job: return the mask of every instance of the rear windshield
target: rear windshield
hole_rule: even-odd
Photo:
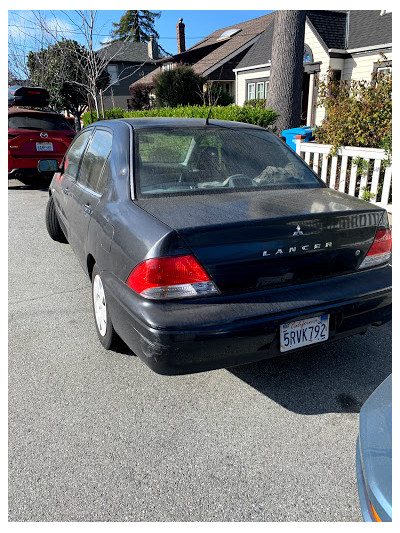
[[[13,114],[8,118],[8,128],[11,129],[35,130],[44,131],[59,131],[72,130],[72,129],[65,119],[61,116],[55,115],[36,113],[19,113]]]
[[[194,194],[215,191],[231,191],[236,188],[246,189],[313,188],[323,186],[313,172],[292,152],[282,143],[267,131],[254,129],[205,126],[194,128],[168,128],[136,130],[136,180],[139,195]]]

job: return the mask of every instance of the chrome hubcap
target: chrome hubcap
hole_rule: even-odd
[[[99,275],[96,275],[94,279],[93,286],[93,293],[94,311],[97,327],[99,332],[101,336],[105,336],[107,331],[107,312],[105,295],[103,286],[102,281]]]

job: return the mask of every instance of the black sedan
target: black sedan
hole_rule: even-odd
[[[308,350],[311,345],[365,332],[368,325],[379,325],[391,319],[391,234],[386,211],[374,205],[328,188],[294,152],[265,129],[245,124],[212,120],[154,118],[97,122],[81,131],[71,145],[60,168],[55,161],[40,161],[41,171],[56,171],[50,186],[46,217],[47,229],[53,240],[68,241],[92,282],[93,306],[96,329],[102,345],[110,350],[120,338],[153,370],[162,374],[181,374],[248,363],[296,350]]]

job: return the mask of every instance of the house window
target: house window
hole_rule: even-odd
[[[255,97],[255,83],[249,83],[248,86],[247,99],[250,100],[254,99]]]
[[[107,67],[107,71],[110,75],[111,79],[110,84],[113,85],[117,85],[119,84],[118,67],[117,65],[108,65]]]
[[[269,80],[265,82],[265,99],[267,98],[269,87]]]
[[[391,74],[392,72],[392,62],[391,60],[387,60],[385,61],[381,61],[374,63],[373,68],[372,81],[374,84],[375,80],[375,79],[378,74],[381,75]]]
[[[310,47],[306,44],[304,46],[303,59],[303,63],[312,63],[313,61],[313,55]]]
[[[377,72],[384,74],[388,74],[392,72],[392,67],[390,66],[382,66],[377,68]]]
[[[256,98],[261,99],[265,98],[264,97],[264,82],[257,82],[256,86],[257,86],[257,94]]]
[[[172,70],[173,66],[173,63],[171,62],[169,62],[162,65],[162,70],[166,71],[167,70]]]

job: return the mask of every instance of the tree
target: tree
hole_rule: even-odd
[[[151,34],[155,39],[159,39],[159,34],[155,28],[155,20],[161,17],[161,12],[157,12],[146,10],[128,10],[121,18],[119,23],[113,23],[114,30],[111,33],[112,42],[119,41],[127,42],[131,41],[136,42],[149,42]],[[169,55],[162,47],[158,46],[159,50]]]
[[[75,41],[64,39],[39,51],[29,53],[27,63],[32,84],[45,87],[50,92],[50,105],[59,110],[67,109],[75,118],[75,124],[78,132],[80,128],[80,118],[88,104],[87,92],[88,80],[84,59],[88,54],[86,48]],[[104,88],[109,82],[109,75],[103,72],[97,82],[97,89]]]
[[[271,71],[269,89],[267,99],[267,107],[271,108],[279,114],[276,125],[278,135],[284,130],[295,127],[300,125],[303,66],[304,40],[306,11],[296,10],[278,10],[275,15],[271,60]]]
[[[183,65],[173,69],[163,71],[156,76],[154,90],[158,102],[161,106],[176,107],[179,105],[190,105],[203,104],[203,86],[206,80],[195,73],[192,67]]]

